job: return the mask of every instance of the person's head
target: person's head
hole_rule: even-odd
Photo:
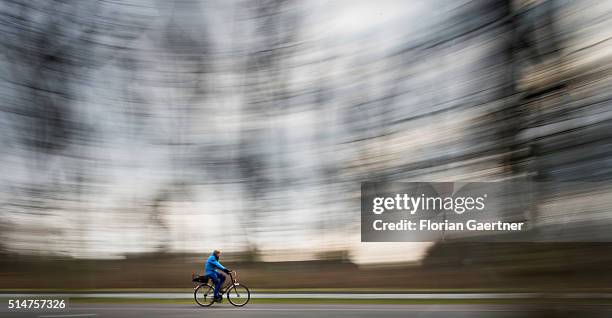
[[[219,259],[221,255],[221,251],[219,250],[215,250],[214,249],[213,254],[217,259]]]

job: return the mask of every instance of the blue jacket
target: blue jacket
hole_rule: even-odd
[[[213,254],[209,256],[205,265],[205,274],[208,275],[215,275],[216,273],[215,269],[225,270],[226,268],[222,265],[219,262],[217,257]]]

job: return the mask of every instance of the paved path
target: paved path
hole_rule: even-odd
[[[2,313],[2,317],[38,317],[42,318],[99,317],[146,317],[150,318],[173,317],[179,318],[202,317],[226,318],[233,317],[259,318],[290,317],[306,318],[337,317],[369,317],[383,318],[406,317],[435,318],[475,318],[488,317],[511,318],[546,317],[569,317],[592,318],[608,317],[612,316],[612,306],[585,306],[561,308],[540,308],[531,306],[515,305],[286,305],[258,304],[248,305],[243,308],[235,308],[228,304],[222,304],[209,308],[201,308],[194,305],[174,305],[86,304],[80,304],[71,307],[70,311],[50,313]]]

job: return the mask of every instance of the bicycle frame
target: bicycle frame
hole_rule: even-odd
[[[220,288],[219,292],[221,295],[225,294],[230,287],[234,285],[239,284],[237,281],[235,275],[234,277],[235,271],[232,271],[227,274],[230,278],[229,280],[226,279],[224,283]],[[208,278],[210,279],[206,282],[199,283],[195,285],[194,289],[202,285],[210,285],[214,288],[214,282],[211,283],[213,284],[208,283],[212,281],[212,279]]]
[[[236,284],[237,284],[237,282],[232,273],[234,272],[230,271],[228,274],[230,277],[231,282],[226,279],[226,283],[223,284],[226,286],[221,286],[220,291],[221,295],[225,294],[230,287]]]
[[[228,302],[237,307],[241,307],[247,304],[250,299],[250,292],[248,287],[237,282],[237,274],[235,271],[224,274],[228,276],[227,283],[220,287],[219,296],[227,295]],[[209,307],[214,303],[219,301],[217,298],[213,299],[212,294],[214,288],[214,284],[210,284],[210,279],[205,282],[199,282],[194,288],[194,299],[201,307]],[[198,296],[201,289],[205,294]],[[232,292],[229,291],[236,291]]]

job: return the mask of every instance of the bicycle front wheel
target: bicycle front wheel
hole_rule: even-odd
[[[235,284],[229,288],[227,292],[227,298],[232,305],[239,307],[246,305],[250,299],[250,292],[248,288],[244,285],[240,284]]]
[[[210,285],[206,284],[201,284],[195,289],[194,294],[195,301],[201,306],[206,307],[211,306],[214,302],[214,287]]]

